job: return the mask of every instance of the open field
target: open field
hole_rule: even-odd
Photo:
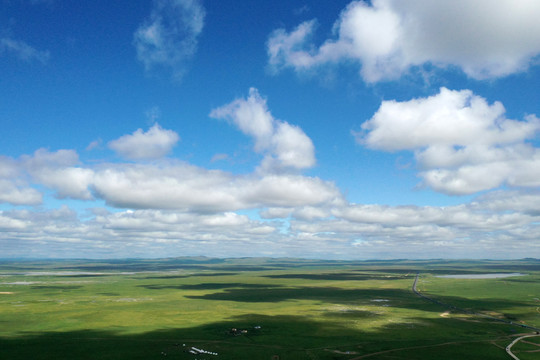
[[[518,261],[376,261],[348,262],[283,259],[234,259],[181,258],[158,260],[22,262],[0,261],[0,359],[7,359],[270,359],[509,359],[504,348],[520,334],[531,331],[518,326],[523,323],[540,328],[540,261],[531,259]],[[414,294],[411,288],[417,272],[421,273],[417,287],[421,293],[462,309],[484,313],[513,323],[503,323],[432,303]],[[515,353],[523,360],[539,358],[540,338],[529,338],[513,347]],[[456,279],[435,277],[448,274],[483,274],[487,273],[523,273],[523,276],[488,279]],[[190,353],[192,346],[214,354]]]

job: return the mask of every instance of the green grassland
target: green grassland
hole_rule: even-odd
[[[349,262],[288,259],[234,259],[179,258],[158,260],[84,261],[0,261],[0,359],[270,359],[454,359],[463,358],[486,359],[509,359],[504,349],[516,336],[532,330],[520,328],[521,323],[540,328],[540,261],[532,259],[516,261],[409,261],[405,260]],[[540,338],[530,338],[526,342],[517,344],[514,349],[522,360],[540,358]],[[435,277],[442,274],[478,274],[520,272],[525,276],[495,279],[452,279]],[[459,308],[450,308],[419,297],[411,289],[416,273],[421,273],[417,287],[422,293]],[[508,324],[465,312],[460,309],[485,313],[514,323]],[[188,353],[193,346],[219,355]]]

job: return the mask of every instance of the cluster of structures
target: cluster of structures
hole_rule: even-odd
[[[189,347],[185,343],[181,346],[184,348],[183,353],[188,353],[195,356],[208,355],[218,356],[219,355],[217,352],[213,352],[209,351],[199,348],[193,346]],[[161,353],[162,356],[167,356],[167,352],[163,351]],[[207,359],[205,358],[207,357],[203,358],[196,357],[195,360],[200,359]],[[178,347],[181,345],[178,343],[176,343],[175,346]]]
[[[248,329],[243,329],[231,328],[228,333],[234,336],[246,335],[249,333]],[[252,330],[250,331],[255,332],[256,332],[261,329],[261,326],[254,326]]]
[[[188,351],[190,353],[196,355],[203,355],[201,354],[212,355],[217,356],[219,354],[216,352],[212,352],[201,349],[195,347],[191,347]]]

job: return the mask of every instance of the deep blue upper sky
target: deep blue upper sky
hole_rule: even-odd
[[[73,2],[54,0],[0,0],[0,8],[0,212],[0,257],[151,257],[193,255],[224,256],[291,256],[325,258],[510,258],[540,256],[538,244],[540,204],[539,98],[540,6],[534,1],[475,1],[435,2],[430,0],[331,1],[258,1],[254,2],[182,0]]]

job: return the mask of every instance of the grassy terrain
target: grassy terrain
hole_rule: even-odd
[[[478,311],[503,319],[507,319],[518,323],[522,322],[540,328],[540,314],[537,310],[540,306],[540,274],[532,272],[525,276],[484,280],[472,279],[447,279],[425,276],[420,283],[424,294],[436,297],[442,301],[467,309]]]
[[[540,262],[535,260],[459,262],[437,261],[381,261],[347,262],[282,259],[232,259],[181,258],[157,260],[22,262],[0,261],[0,359],[257,359],[450,359],[463,358],[486,359],[508,359],[504,349],[524,329],[448,309],[416,296],[411,290],[416,272],[422,273],[417,288],[423,293],[464,309],[484,312],[519,323],[540,327]],[[519,271],[528,275],[514,278],[473,280],[437,278],[439,274],[495,273]],[[534,359],[538,338],[530,338],[528,343],[517,343],[514,348],[522,359]],[[195,355],[188,352],[191,347],[201,348],[220,355]]]

